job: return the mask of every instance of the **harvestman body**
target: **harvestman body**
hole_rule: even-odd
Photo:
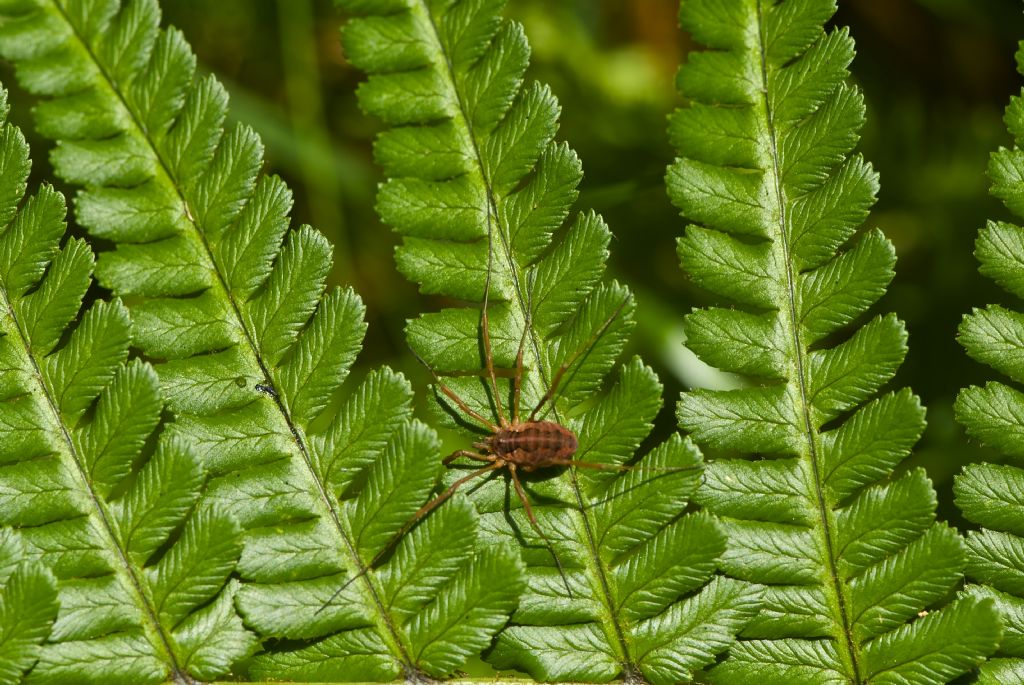
[[[625,468],[574,460],[578,445],[578,439],[571,430],[554,421],[536,420],[537,414],[553,397],[565,373],[608,329],[629,301],[629,295],[582,347],[564,361],[556,372],[548,389],[524,422],[519,419],[523,368],[523,349],[530,326],[530,303],[527,307],[527,318],[516,359],[516,371],[513,378],[512,421],[507,419],[502,405],[492,358],[487,307],[488,299],[486,289],[481,319],[486,369],[499,422],[495,424],[474,410],[441,380],[440,376],[417,354],[412,352],[434,377],[437,388],[450,399],[467,415],[489,430],[492,434],[473,445],[479,452],[459,450],[442,460],[446,466],[461,456],[489,464],[455,481],[445,491],[423,506],[400,532],[399,537],[431,511],[449,498],[465,483],[488,472],[506,468],[532,527],[547,544],[568,592],[572,594],[559,559],[547,536],[540,527],[519,477],[518,471],[529,473],[539,469],[571,466],[618,470]],[[386,552],[386,548],[374,561],[371,566]],[[489,291],[489,268],[486,286]]]
[[[507,470],[532,527],[547,544],[568,592],[572,595],[560,561],[547,536],[540,527],[519,477],[518,471],[529,473],[539,469],[568,466],[627,471],[630,467],[583,462],[574,459],[578,446],[577,436],[558,422],[535,419],[546,403],[551,402],[563,377],[572,366],[610,327],[631,299],[628,294],[609,317],[579,349],[562,362],[552,379],[550,386],[524,422],[520,420],[521,383],[524,372],[523,353],[525,342],[531,327],[532,292],[527,308],[526,321],[517,354],[512,397],[512,420],[508,420],[501,402],[491,347],[488,310],[493,246],[488,234],[488,264],[481,317],[481,327],[487,376],[498,419],[496,424],[473,409],[442,381],[438,373],[412,349],[413,354],[433,376],[437,389],[455,403],[460,410],[490,432],[489,436],[472,444],[479,451],[459,450],[442,460],[446,466],[461,456],[488,464],[455,481],[444,491],[421,507],[364,569],[345,582],[320,609],[325,608],[352,582],[382,560],[398,539],[430,512],[449,498],[465,483],[477,477],[503,468]]]

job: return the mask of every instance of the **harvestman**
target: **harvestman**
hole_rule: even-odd
[[[452,496],[465,483],[490,472],[506,468],[532,527],[547,545],[570,596],[571,592],[560,561],[549,539],[540,527],[519,477],[519,471],[527,473],[546,468],[570,466],[609,470],[628,470],[633,467],[584,462],[573,459],[579,444],[575,434],[556,421],[537,420],[537,413],[549,402],[553,404],[555,393],[565,374],[607,331],[631,299],[629,294],[583,345],[561,363],[549,387],[524,421],[520,421],[521,385],[524,371],[523,352],[532,321],[532,286],[526,313],[526,321],[517,354],[512,394],[512,420],[508,419],[501,401],[491,346],[488,311],[493,247],[489,232],[487,273],[485,279],[481,324],[486,371],[498,420],[497,424],[473,409],[442,381],[438,373],[413,349],[413,354],[432,375],[437,388],[465,414],[491,433],[487,438],[473,443],[473,447],[481,451],[458,450],[445,458],[442,463],[446,466],[461,456],[488,464],[456,480],[445,490],[419,509],[362,571],[346,581],[321,608],[325,608],[351,583],[377,564],[390,550],[397,540],[434,509]],[[687,469],[670,467],[671,472]]]

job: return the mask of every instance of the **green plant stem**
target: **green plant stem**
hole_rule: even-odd
[[[472,175],[483,188],[486,199],[487,237],[490,252],[500,250],[499,258],[489,257],[489,265],[504,270],[514,290],[511,302],[516,326],[525,330],[529,343],[524,350],[524,368],[535,369],[542,387],[551,383],[545,375],[540,352],[541,338],[531,325],[528,330],[529,319],[525,284],[527,280],[511,248],[508,227],[500,224],[497,197],[482,160],[480,146],[474,133],[451,61],[444,50],[437,27],[424,0],[418,0],[413,7],[414,14],[421,25],[421,32],[433,39],[437,60],[447,66],[443,71],[451,100],[456,106],[457,112],[453,119],[470,159],[474,161]],[[609,643],[618,652],[616,656],[628,680],[636,675],[635,661],[630,652],[624,629],[616,619],[615,604],[611,595],[608,578],[609,571],[602,561],[593,532],[594,526],[589,517],[586,499],[574,472],[570,469],[569,478],[560,480],[568,489],[570,500],[576,503],[576,535],[586,546],[585,566],[593,586],[600,589],[600,623]],[[563,423],[556,407],[552,409],[556,420]]]
[[[112,571],[121,577],[121,585],[130,589],[135,598],[144,629],[148,634],[150,644],[158,650],[158,655],[171,670],[174,681],[178,683],[190,684],[194,682],[182,667],[173,649],[171,640],[160,621],[157,612],[146,591],[142,574],[132,564],[125,549],[120,544],[112,521],[113,517],[93,487],[82,456],[77,449],[69,428],[63,421],[57,401],[47,386],[29,340],[25,336],[6,288],[0,286],[0,300],[14,331],[2,337],[9,342],[16,340],[24,357],[24,368],[29,369],[31,377],[37,388],[36,396],[42,398],[52,421],[52,429],[67,450],[60,452],[67,471],[73,473],[80,489],[85,495],[92,508],[91,516],[96,522],[95,528],[101,535],[107,549],[113,558]]]
[[[798,317],[797,294],[798,288],[788,234],[787,200],[783,186],[779,145],[774,122],[774,116],[768,96],[768,82],[763,1],[757,0],[758,38],[756,62],[759,66],[762,112],[768,138],[768,147],[761,164],[769,175],[771,192],[778,210],[777,220],[769,225],[776,231],[771,240],[771,248],[775,253],[775,263],[784,265],[783,286],[787,299],[780,312],[787,339],[791,344],[788,356],[793,365],[787,376],[790,389],[799,400],[798,415],[802,418],[805,448],[801,456],[804,463],[807,488],[814,498],[819,521],[815,531],[819,544],[821,557],[826,560],[822,582],[832,609],[843,632],[837,639],[841,656],[848,667],[854,684],[863,680],[848,610],[849,601],[838,569],[834,538],[835,522],[831,503],[826,496],[823,481],[820,438],[811,414],[811,401],[808,391],[810,381],[806,362],[807,348],[802,339]]]
[[[243,334],[244,342],[243,347],[249,368],[273,385],[268,363],[263,359],[254,336],[241,312],[239,303],[228,288],[224,272],[220,267],[202,228],[189,208],[189,202],[182,187],[175,179],[168,164],[104,66],[61,5],[51,0],[51,6],[70,28],[83,53],[87,55],[123,111],[123,120],[131,122],[139,138],[145,142],[156,164],[156,179],[173,190],[185,211],[186,217],[193,230],[187,233],[188,239],[197,244],[206,261],[205,266],[214,277],[212,289],[218,297],[229,303],[234,317],[233,325]],[[405,642],[399,634],[384,604],[381,591],[374,582],[342,523],[341,514],[327,484],[319,480],[313,467],[307,439],[303,430],[291,416],[279,397],[274,397],[281,432],[292,436],[294,445],[293,458],[301,458],[307,480],[303,489],[311,495],[319,516],[330,523],[337,536],[341,553],[346,557],[347,565],[358,574],[361,586],[376,610],[374,619],[379,633],[399,660],[404,671],[411,676],[417,672]]]

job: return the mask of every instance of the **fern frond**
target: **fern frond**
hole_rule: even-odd
[[[684,319],[688,347],[711,365],[750,377],[750,387],[730,391],[694,390],[684,393],[678,406],[678,421],[702,447],[742,452],[759,458],[722,458],[710,463],[699,501],[724,520],[729,542],[722,566],[731,577],[766,585],[763,612],[746,629],[727,660],[709,672],[714,683],[944,683],[981,662],[999,642],[999,626],[992,602],[963,599],[922,619],[925,609],[945,599],[961,579],[966,555],[957,532],[935,521],[936,496],[922,469],[892,476],[922,432],[925,412],[907,389],[878,395],[901,363],[907,346],[904,325],[891,315],[861,319],[892,279],[895,251],[879,230],[857,232],[875,198],[877,175],[854,150],[865,113],[861,93],[846,82],[854,44],[845,29],[822,30],[836,9],[834,0],[683,0],[680,21],[708,50],[691,54],[677,81],[689,104],[674,114],[669,131],[679,156],[666,175],[669,195],[691,224],[677,245],[682,265],[696,283],[727,300],[731,307],[699,309]]]
[[[493,547],[477,554],[474,511],[458,501],[437,514],[446,524],[428,525],[381,569],[363,574],[368,564],[431,493],[439,469],[436,438],[430,430],[410,420],[410,390],[405,380],[389,370],[375,372],[329,411],[363,342],[363,305],[351,290],[325,288],[333,256],[325,237],[309,227],[288,230],[291,193],[279,178],[259,175],[264,155],[259,137],[246,126],[224,127],[228,96],[214,77],[196,77],[194,55],[177,29],[161,30],[156,0],[90,2],[86,0],[7,1],[0,29],[0,52],[13,61],[24,87],[44,97],[36,111],[39,131],[58,140],[52,159],[60,177],[85,186],[76,199],[76,217],[92,236],[115,244],[99,256],[98,280],[130,303],[134,344],[153,361],[176,419],[170,430],[194,444],[210,476],[209,499],[231,509],[247,532],[238,571],[245,583],[237,602],[248,624],[267,637],[320,641],[310,646],[290,640],[289,649],[254,659],[252,673],[267,677],[390,678],[445,675],[460,665],[451,656],[481,650],[507,618],[517,593],[517,565],[510,547]],[[504,565],[510,581],[498,591],[483,586],[482,575],[495,565]],[[353,575],[359,579],[325,609],[326,600]],[[474,619],[446,632],[459,612],[473,612]],[[445,562],[425,563],[426,550],[444,550]]]
[[[523,82],[530,51],[521,26],[498,15],[505,3],[494,0],[341,0],[338,5],[356,16],[343,29],[347,58],[370,75],[357,92],[363,109],[387,123],[374,151],[388,179],[379,192],[378,212],[403,238],[395,254],[399,269],[425,292],[465,301],[469,306],[424,314],[407,325],[409,345],[436,372],[447,375],[445,382],[477,413],[492,420],[525,418],[544,395],[562,363],[571,363],[546,417],[569,427],[579,438],[578,460],[616,466],[632,461],[659,408],[661,387],[653,372],[636,359],[625,365],[616,382],[601,390],[633,324],[633,302],[628,290],[603,278],[610,232],[598,215],[584,212],[565,226],[583,171],[569,146],[554,142],[559,109],[548,86]],[[686,680],[728,646],[737,630],[752,614],[757,594],[728,579],[709,582],[724,544],[712,517],[682,514],[699,480],[700,455],[692,445],[676,436],[650,452],[632,472],[568,470],[558,476],[527,479],[540,527],[554,547],[534,531],[508,480],[500,476],[470,486],[489,540],[521,544],[527,565],[526,590],[511,626],[502,632],[489,658],[496,666],[523,669],[538,678],[595,681],[642,676],[655,683]],[[493,383],[480,372],[487,367],[483,332],[489,335],[495,367],[512,371],[523,340],[522,415],[513,412],[511,373]],[[468,424],[456,404],[438,394],[444,417],[464,427]],[[563,565],[572,596],[567,596],[555,559]],[[574,355],[592,341],[592,347],[573,362]]]
[[[1005,454],[1013,463],[1003,465],[980,463],[968,465],[954,481],[955,501],[967,519],[983,527],[967,535],[967,575],[978,585],[969,585],[966,591],[981,598],[992,598],[1004,615],[1005,633],[996,658],[981,667],[979,683],[1014,682],[1024,676],[1024,526],[1020,525],[1024,496],[1024,469],[1018,464],[1024,453],[1024,395],[1017,386],[1024,381],[1024,316],[1020,312],[996,304],[966,315],[959,329],[959,340],[970,356],[1008,378],[1011,383],[991,381],[983,387],[973,386],[961,390],[955,405],[957,419],[973,437]],[[980,271],[1018,298],[1024,296],[1024,227],[1009,222],[991,221],[979,232],[975,253],[980,263]],[[1019,217],[1024,217],[1024,94],[1012,98],[1004,119],[1015,140],[1013,149],[1001,148],[991,156],[988,172],[992,182],[991,192]],[[1017,54],[1018,69],[1024,75],[1024,41]]]
[[[93,256],[83,241],[71,238],[64,242],[64,197],[47,186],[22,203],[29,166],[28,148],[17,128],[3,123],[0,134],[0,307],[0,524],[19,527],[26,558],[46,565],[60,582],[60,612],[31,676],[34,683],[144,683],[218,677],[255,647],[255,636],[245,630],[232,605],[237,585],[229,580],[242,550],[238,525],[220,506],[197,506],[204,478],[198,459],[183,442],[162,433],[149,460],[144,448],[159,421],[163,405],[156,375],[148,365],[135,361],[125,364],[129,346],[129,314],[119,302],[93,304],[71,329],[92,276]],[[6,97],[3,93],[2,118],[6,119]]]
[[[0,685],[17,685],[21,680],[23,673],[35,664],[43,642],[49,635],[58,610],[56,582],[52,574],[40,563],[27,559],[20,537],[14,530],[0,528]]]

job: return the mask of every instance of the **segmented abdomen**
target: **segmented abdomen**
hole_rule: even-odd
[[[539,421],[518,424],[497,432],[490,440],[491,451],[499,457],[520,465],[538,468],[566,463],[575,454],[578,444],[575,435],[568,429],[557,423],[549,421]]]

